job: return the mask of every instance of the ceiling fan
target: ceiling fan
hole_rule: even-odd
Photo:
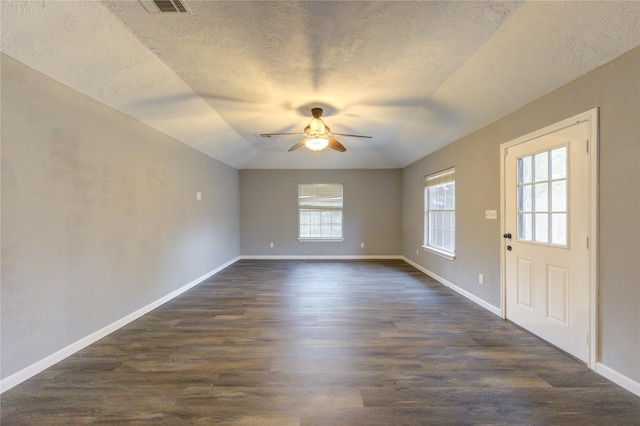
[[[313,117],[309,125],[306,126],[303,133],[264,133],[259,136],[266,137],[288,135],[293,135],[304,136],[306,137],[291,147],[288,151],[292,151],[304,146],[314,151],[319,151],[327,147],[344,153],[347,149],[338,141],[332,137],[332,135],[350,137],[371,138],[371,136],[337,133],[331,133],[330,128],[325,124],[321,118],[323,112],[322,108],[312,108],[311,111]]]

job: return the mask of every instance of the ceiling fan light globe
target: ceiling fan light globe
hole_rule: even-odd
[[[327,147],[329,143],[329,141],[325,138],[314,138],[306,141],[305,144],[306,147],[314,151],[319,151]]]

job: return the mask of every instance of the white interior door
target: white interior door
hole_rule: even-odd
[[[506,305],[506,317],[510,320],[585,362],[589,362],[590,298],[590,261],[589,236],[590,232],[589,167],[589,122],[581,122],[545,135],[510,146],[506,150],[504,165],[504,229]]]

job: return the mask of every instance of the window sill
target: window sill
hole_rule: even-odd
[[[343,238],[298,238],[297,240],[300,242],[341,242],[345,239]]]
[[[455,253],[452,253],[437,249],[432,247],[426,246],[423,245],[422,248],[426,251],[437,255],[445,258],[449,260],[454,260],[457,258],[456,257]]]

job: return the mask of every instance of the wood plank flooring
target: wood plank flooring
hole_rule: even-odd
[[[588,370],[584,365],[510,323],[503,320],[444,287],[402,261],[245,261],[240,261],[185,294],[1,395],[1,425],[155,424],[258,425],[577,424],[640,425],[640,398]]]

